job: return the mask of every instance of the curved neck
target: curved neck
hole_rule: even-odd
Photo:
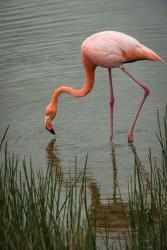
[[[86,64],[84,63],[85,68],[85,72],[86,76],[85,82],[82,88],[80,89],[76,89],[69,87],[65,86],[61,86],[55,89],[55,90],[52,95],[50,103],[51,103],[57,106],[59,96],[63,93],[67,93],[73,96],[78,96],[80,97],[85,96],[92,90],[94,82],[95,70],[95,66],[92,65],[87,63]]]

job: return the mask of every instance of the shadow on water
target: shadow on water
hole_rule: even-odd
[[[137,162],[137,166],[139,167],[139,172],[140,170],[141,175],[143,178],[144,181],[145,179],[145,184],[146,182],[149,189],[150,191],[151,187],[150,175],[142,163],[137,153],[136,148],[134,145],[135,144],[129,144],[129,148],[130,148],[134,156],[135,161]]]
[[[93,179],[89,181],[89,187],[91,195],[91,202],[89,210],[90,214],[92,218],[96,216],[95,220],[96,222],[96,228],[99,232],[106,228],[109,230],[108,231],[112,232],[112,237],[116,237],[121,234],[126,232],[127,230],[127,222],[126,215],[125,215],[128,209],[128,203],[123,201],[121,198],[117,176],[117,168],[116,153],[116,149],[114,144],[111,144],[111,155],[112,161],[111,159],[112,165],[113,177],[111,190],[111,194],[109,195],[107,200],[102,198],[101,197],[100,189],[97,184]]]
[[[58,178],[62,178],[63,174],[61,169],[60,160],[58,156],[58,151],[56,145],[55,146],[56,139],[54,139],[50,141],[46,148],[46,149],[48,164],[49,165],[53,168],[52,169],[53,174],[55,174]]]
[[[124,235],[128,229],[127,225],[129,224],[127,216],[128,210],[128,202],[123,201],[119,187],[118,178],[118,168],[117,163],[116,150],[117,146],[115,144],[111,144],[111,154],[112,182],[111,191],[107,199],[103,199],[99,185],[95,179],[87,175],[86,178],[88,195],[88,202],[89,206],[88,209],[90,218],[96,229],[97,233],[100,233],[107,229],[110,233],[113,239],[119,236]],[[62,183],[64,188],[68,188],[70,186],[68,181],[65,176],[65,173],[62,172],[61,162],[58,149],[56,145],[56,139],[52,139],[49,143],[46,148],[47,157],[48,163],[52,168],[53,174],[62,179]],[[129,144],[129,148],[134,157],[135,161],[138,161],[138,166],[143,177],[145,181],[149,184],[150,182],[150,176],[140,160],[140,159],[137,153],[136,148],[134,144]]]

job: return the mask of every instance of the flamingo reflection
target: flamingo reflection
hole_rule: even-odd
[[[89,190],[90,197],[88,202],[89,206],[89,216],[93,225],[96,227],[96,231],[98,232],[102,231],[107,228],[111,233],[112,231],[112,236],[117,236],[117,234],[124,233],[127,231],[127,225],[128,221],[126,217],[127,212],[128,208],[128,204],[121,199],[119,192],[117,176],[117,166],[116,159],[115,146],[116,145],[112,144],[111,149],[111,159],[113,182],[112,180],[113,185],[111,188],[111,194],[109,195],[107,200],[102,198],[102,196],[96,180],[89,176],[86,176],[87,182],[87,187]],[[62,183],[65,188],[68,188],[69,182],[65,177],[62,171],[61,165],[61,161],[59,157],[59,153],[57,148],[55,144],[55,139],[48,144],[46,150],[48,162],[52,167],[53,174],[57,176],[62,179]]]

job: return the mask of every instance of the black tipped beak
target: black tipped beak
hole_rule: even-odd
[[[49,132],[55,135],[55,133],[54,129],[51,129]]]
[[[55,135],[55,132],[53,128],[50,130],[47,128],[46,128],[49,132]]]

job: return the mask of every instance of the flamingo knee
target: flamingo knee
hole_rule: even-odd
[[[115,98],[113,97],[111,98],[109,104],[111,109],[114,105],[115,99]]]

